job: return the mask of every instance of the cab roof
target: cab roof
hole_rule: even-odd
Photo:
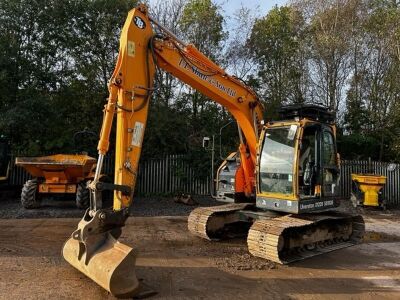
[[[292,104],[294,105],[289,105],[281,107],[278,112],[280,116],[279,120],[275,120],[273,121],[285,120],[289,120],[297,118],[301,119],[306,118],[324,123],[335,123],[336,113],[327,107],[325,106],[314,104]]]

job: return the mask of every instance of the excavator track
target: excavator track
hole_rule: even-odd
[[[322,254],[339,249],[352,246],[361,242],[365,231],[364,219],[360,216],[353,216],[341,214],[318,214],[316,215],[305,215],[299,216],[289,215],[277,218],[258,220],[254,222],[249,231],[247,242],[249,251],[252,255],[263,258],[282,264],[286,264]]]
[[[225,225],[238,221],[235,213],[239,211],[248,208],[254,205],[250,203],[231,203],[231,204],[209,207],[200,207],[193,210],[190,214],[188,220],[188,229],[192,234],[208,240],[219,240],[219,232],[223,229]]]

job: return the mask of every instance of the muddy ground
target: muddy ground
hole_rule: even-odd
[[[120,241],[139,250],[139,257],[137,261],[137,275],[144,284],[158,293],[150,299],[343,299],[400,299],[400,211],[366,211],[367,236],[363,244],[316,257],[287,266],[282,266],[250,256],[247,252],[245,241],[240,239],[213,243],[192,236],[187,232],[186,217],[192,208],[164,198],[137,199],[133,212],[134,217],[129,219]],[[72,203],[49,202],[42,208],[36,211],[23,211],[16,200],[0,201],[0,299],[114,299],[108,293],[66,263],[60,256],[61,246],[77,225],[82,212],[74,208]],[[197,200],[203,205],[212,205],[214,200],[203,198]]]

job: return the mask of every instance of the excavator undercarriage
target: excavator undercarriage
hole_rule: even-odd
[[[208,240],[217,240],[231,237],[247,235],[247,243],[249,252],[253,255],[282,264],[286,264],[354,245],[361,242],[365,229],[363,218],[359,216],[353,216],[334,212],[330,213],[325,212],[320,213],[297,215],[288,214],[283,215],[268,211],[259,211],[252,203],[234,203],[206,208],[201,207],[193,210],[188,219],[188,229],[192,234]]]

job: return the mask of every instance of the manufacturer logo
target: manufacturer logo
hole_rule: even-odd
[[[134,23],[138,28],[143,29],[146,27],[146,23],[138,16],[135,16],[134,19]]]

